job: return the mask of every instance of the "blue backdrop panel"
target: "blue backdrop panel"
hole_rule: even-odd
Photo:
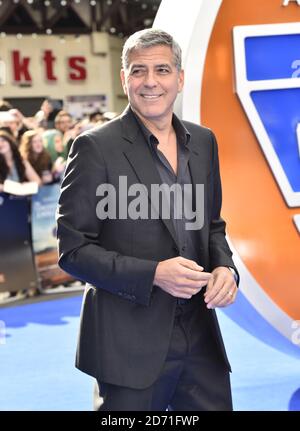
[[[22,197],[17,197],[4,193],[0,194],[0,272],[1,276],[0,291],[16,291],[22,289],[27,289],[37,286],[37,277],[34,264],[31,243],[30,210],[30,198]]]

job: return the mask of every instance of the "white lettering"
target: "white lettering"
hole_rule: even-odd
[[[297,138],[298,144],[299,156],[300,158],[300,123],[298,123],[296,129]]]
[[[105,183],[98,186],[96,192],[96,196],[103,196],[103,199],[97,204],[96,209],[96,213],[98,218],[102,220],[109,219],[116,219],[116,191],[113,185]]]
[[[293,321],[292,324],[292,329],[294,329],[296,330],[292,333],[291,340],[293,344],[300,345],[300,321]]]
[[[129,427],[130,430],[133,426],[135,421],[135,418],[121,417],[116,418],[109,415],[107,418],[102,418],[100,422],[102,426],[123,426]]]
[[[131,201],[128,207],[128,213],[129,217],[133,220],[142,219],[148,219],[148,192],[146,186],[142,184],[137,183],[130,186],[128,192],[128,196],[138,196]],[[144,198],[146,194],[147,199]]]
[[[300,60],[294,60],[291,66],[292,69],[296,69],[295,70],[292,75],[292,78],[295,78],[300,77]]]
[[[200,230],[204,224],[204,184],[195,184],[195,212],[193,209],[193,191],[192,184],[185,184],[183,185],[176,183],[170,186],[166,183],[160,184],[151,184],[151,193],[150,197],[151,203],[151,217],[149,214],[149,198],[148,191],[145,185],[140,183],[132,184],[127,191],[127,180],[126,176],[120,176],[118,190],[111,184],[105,183],[98,186],[96,190],[96,195],[103,198],[96,204],[96,215],[100,220],[111,219],[115,220],[117,217],[117,193],[119,194],[118,199],[119,204],[118,215],[118,219],[127,219],[128,217],[133,220],[142,219],[158,219],[160,212],[163,220],[174,218],[174,220],[180,219],[191,220],[185,223],[185,230]],[[128,197],[135,197],[128,205]],[[174,197],[171,203],[171,193]],[[173,209],[171,218],[171,208]]]
[[[283,6],[288,6],[290,2],[294,2],[296,1],[299,7],[300,5],[300,0],[283,0]]]
[[[127,194],[128,189],[127,180],[127,176],[120,176],[119,179],[119,218],[122,219],[127,219],[128,216],[127,211],[128,207]]]

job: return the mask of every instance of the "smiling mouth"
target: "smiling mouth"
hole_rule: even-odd
[[[162,94],[157,95],[153,95],[141,94],[141,98],[142,97],[147,100],[153,100],[158,99],[161,95]]]

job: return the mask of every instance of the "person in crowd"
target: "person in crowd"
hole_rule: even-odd
[[[59,264],[62,269],[87,283],[83,301],[76,365],[82,371],[97,378],[99,388],[99,410],[106,411],[139,410],[144,411],[159,410],[193,411],[210,410],[232,410],[230,379],[230,366],[223,343],[215,308],[228,306],[234,302],[237,294],[238,276],[225,235],[225,223],[221,216],[222,197],[216,137],[210,129],[179,119],[173,112],[175,99],[184,86],[184,73],[181,66],[181,49],[172,36],[162,30],[148,29],[136,33],[128,38],[123,48],[121,78],[124,91],[130,104],[120,117],[82,134],[72,143],[61,191],[57,213]],[[164,186],[159,197],[155,192],[157,186]],[[184,212],[178,210],[181,202],[185,203]]]
[[[24,132],[30,129],[29,125],[27,124],[27,120],[24,116],[20,111],[20,110],[14,108],[8,111],[8,112],[14,119],[13,127],[12,130],[15,137],[18,143],[20,143],[21,139],[22,136]]]
[[[103,122],[103,112],[102,112],[98,110],[89,114],[89,123],[98,124],[98,125],[102,123],[100,122]]]
[[[71,115],[67,112],[63,110],[62,110],[60,111],[59,111],[55,118],[55,129],[61,132],[63,137],[63,142],[68,152],[73,142],[73,141],[76,137],[77,136],[81,126],[81,119],[78,123],[74,123]]]
[[[111,111],[107,111],[103,113],[103,123],[108,122],[112,120],[118,116],[119,114],[116,112]]]
[[[88,117],[86,117],[81,120],[77,121],[69,132],[69,138],[66,142],[65,144],[69,154],[69,151],[75,138],[80,134],[85,131],[89,130],[96,126],[103,124],[102,120],[98,121],[97,123],[93,122],[92,123]]]
[[[14,137],[16,141],[17,146],[19,146],[21,137],[24,132],[30,128],[28,124],[27,123],[26,119],[21,112],[17,109],[13,108],[5,112],[4,114],[0,115],[0,120],[1,126],[8,127],[10,130],[10,132]]]
[[[52,169],[53,165],[50,154],[45,148],[43,144],[43,140],[41,135],[38,131],[34,130],[29,130],[24,133],[21,140],[20,148],[20,153],[24,160],[28,160],[35,170],[39,176],[43,184],[48,184],[53,182],[53,178]]]
[[[41,179],[35,171],[28,160],[23,160],[21,155],[19,151],[14,138],[9,134],[4,131],[0,131],[0,191],[3,191],[3,184],[6,179],[9,179],[13,181],[20,182],[32,181],[38,183],[36,184],[41,185]]]
[[[42,183],[41,179],[32,166],[29,160],[23,159],[17,146],[15,138],[4,130],[0,130],[0,192],[3,192],[5,179],[23,183],[28,181],[35,182],[40,186]],[[24,298],[27,296],[34,296],[37,292],[37,288],[32,288],[27,291],[22,289],[16,292],[9,292],[9,297]]]
[[[17,139],[18,135],[18,122],[17,122],[15,117],[9,112],[11,111],[6,111],[4,112],[0,112],[0,125],[2,129],[5,128],[8,132],[8,133],[12,135],[16,142],[16,143],[18,147],[19,143]]]
[[[68,150],[67,146],[63,143],[63,136],[61,132],[57,130],[54,129],[43,132],[42,136],[44,144],[45,149],[47,150],[50,155],[53,166],[52,169],[54,180],[59,181],[65,169],[68,154]]]
[[[73,124],[72,116],[67,112],[63,110],[60,110],[56,116],[54,121],[55,129],[61,132],[62,133],[64,142],[68,139],[69,139]]]
[[[1,99],[0,102],[0,112],[8,111],[9,110],[13,108],[13,106],[7,101],[3,99]]]
[[[12,131],[10,127],[6,126],[2,126],[3,123],[0,122],[0,131],[3,131],[8,134],[14,139],[15,139]]]
[[[37,126],[42,128],[45,130],[54,128],[54,120],[57,114],[61,109],[61,102],[58,100],[54,100],[50,98],[45,98],[47,99],[44,99],[39,110],[35,113],[34,118],[37,124]]]

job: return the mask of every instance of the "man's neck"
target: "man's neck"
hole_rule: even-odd
[[[165,117],[162,119],[155,119],[151,120],[147,119],[142,116],[136,111],[133,109],[134,113],[138,116],[143,123],[152,134],[157,137],[162,136],[167,136],[172,132],[173,128],[172,123],[172,119],[173,113],[169,113],[171,114],[167,117]]]

